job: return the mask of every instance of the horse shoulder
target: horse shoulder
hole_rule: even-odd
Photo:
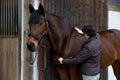
[[[76,31],[73,31],[70,36],[69,36],[65,45],[65,53],[64,54],[68,56],[66,57],[70,56],[74,56],[81,48],[83,42],[83,38],[81,34]]]

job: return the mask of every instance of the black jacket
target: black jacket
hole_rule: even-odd
[[[97,35],[91,38],[83,44],[83,45],[80,51],[78,51],[77,55],[73,57],[69,58],[63,59],[63,63],[61,64],[77,64],[81,63],[80,66],[81,64],[80,73],[81,73],[85,75],[89,75],[92,76],[97,75],[100,71],[100,62],[99,64],[100,58],[101,45],[101,41],[99,37],[99,34],[97,34]]]

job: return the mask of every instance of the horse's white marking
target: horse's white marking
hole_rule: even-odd
[[[75,27],[75,29],[79,32],[77,33],[84,34],[82,31],[83,30],[78,29],[80,28]]]

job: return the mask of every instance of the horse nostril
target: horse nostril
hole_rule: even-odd
[[[34,43],[28,44],[27,42],[27,46],[29,50],[30,49],[34,48],[35,44],[34,46]]]
[[[34,43],[31,43],[30,46],[33,47],[34,47]]]
[[[27,46],[28,50],[32,51],[30,52],[35,52],[36,50],[35,44],[33,43],[29,43],[31,44],[27,43]]]

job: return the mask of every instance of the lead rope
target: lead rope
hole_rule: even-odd
[[[28,66],[32,67],[33,67],[33,66],[35,62],[36,59],[37,61],[38,52],[39,51],[35,52],[35,57],[31,59],[33,59],[34,60],[30,61],[30,65]]]
[[[37,53],[36,51],[35,56],[33,60],[30,64],[33,65],[36,59],[37,59],[38,51]]]

